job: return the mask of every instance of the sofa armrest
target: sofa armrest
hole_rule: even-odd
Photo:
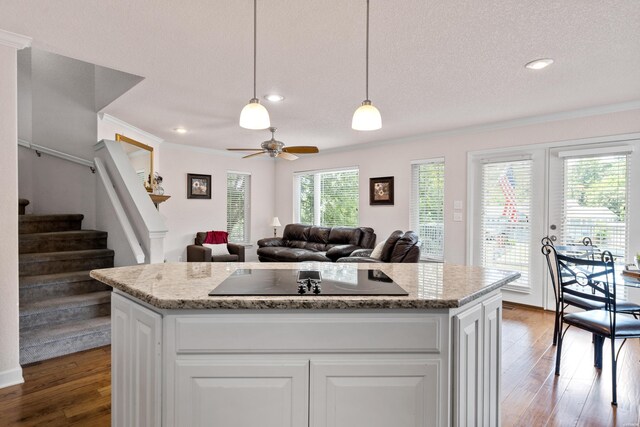
[[[212,253],[211,249],[200,245],[188,245],[187,248],[187,262],[211,262]]]
[[[370,257],[370,256],[373,251],[373,249],[360,249],[353,251],[350,255],[350,256],[355,257]]]
[[[245,260],[245,246],[240,244],[228,243],[227,246],[228,250],[230,254],[234,254],[238,256],[238,262],[244,262]]]
[[[285,244],[282,238],[281,238],[275,237],[277,238],[269,238],[259,239],[257,243],[259,247],[272,247],[285,246]]]
[[[353,245],[337,245],[339,246],[334,246],[327,250],[326,255],[329,258],[334,262],[340,258],[346,257],[350,256],[352,252],[353,252],[359,248],[359,246]]]

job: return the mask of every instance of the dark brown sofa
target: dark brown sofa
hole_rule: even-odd
[[[187,246],[187,262],[245,262],[245,247],[241,245],[231,243],[227,243],[227,248],[229,252],[229,255],[212,256],[211,249],[203,246],[202,245],[206,238],[207,232],[197,232],[194,244]]]
[[[350,256],[338,259],[338,262],[351,262],[362,263],[366,262],[373,263],[417,263],[420,259],[420,247],[419,236],[414,231],[408,231],[405,233],[399,230],[395,230],[389,237],[384,244],[380,259],[375,259],[370,257],[372,250],[368,249],[356,250]]]
[[[323,227],[300,224],[288,224],[284,229],[282,238],[266,238],[258,241],[258,259],[263,262],[290,262],[313,261],[334,262],[340,258],[346,257],[356,250],[374,248],[376,236],[372,228],[366,227]]]

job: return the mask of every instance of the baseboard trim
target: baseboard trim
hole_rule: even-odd
[[[25,383],[22,374],[22,369],[19,365],[17,368],[10,370],[0,372],[0,389],[6,387],[18,384]]]

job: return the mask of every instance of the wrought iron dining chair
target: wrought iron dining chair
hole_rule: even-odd
[[[604,250],[600,260],[592,260],[570,257],[558,254],[553,246],[546,245],[542,248],[550,264],[555,258],[555,266],[549,266],[557,271],[558,286],[560,301],[560,321],[557,339],[556,369],[555,374],[560,376],[561,353],[564,336],[571,326],[588,331],[594,336],[594,365],[598,368],[602,366],[602,355],[604,340],[609,338],[611,342],[612,396],[612,404],[617,406],[617,361],[620,351],[628,338],[640,338],[640,320],[618,311],[616,296],[615,267],[613,257],[610,252]],[[604,308],[575,313],[565,313],[565,301],[569,298],[578,298],[597,305],[603,304]],[[624,340],[616,352],[616,342],[620,339]]]
[[[542,244],[542,253],[546,256],[555,300],[555,315],[553,339],[553,346],[557,345],[557,341],[559,332],[560,315],[561,311],[571,306],[584,310],[600,310],[605,308],[605,304],[597,301],[588,300],[579,296],[567,294],[562,302],[560,296],[560,285],[561,281],[559,276],[562,272],[557,267],[557,258],[558,254],[556,248],[553,243],[548,237],[544,237],[541,242]],[[617,301],[616,309],[620,313],[625,313],[632,314],[635,318],[640,312],[640,305],[629,301]],[[587,249],[583,253],[584,259],[588,260],[595,261],[597,252],[589,237],[583,238],[583,244]],[[592,270],[593,266],[586,268]],[[596,289],[592,289],[592,295]],[[577,244],[575,248],[580,248]],[[568,246],[561,246],[565,248]]]

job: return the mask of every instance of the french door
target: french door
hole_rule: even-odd
[[[469,158],[468,187],[470,191],[468,234],[468,262],[473,265],[519,271],[522,277],[503,288],[503,300],[552,309],[555,303],[545,259],[540,250],[542,237],[549,236],[556,245],[582,245],[583,237],[589,237],[598,249],[611,251],[621,269],[625,263],[634,262],[636,253],[640,253],[640,139],[608,137],[591,140],[583,145],[562,143],[547,145],[543,148],[527,147],[512,152],[498,151],[472,153]],[[624,288],[624,298],[640,302],[640,289]]]
[[[636,252],[640,250],[638,232],[638,210],[640,178],[637,172],[638,164],[636,158],[640,144],[639,140],[628,140],[594,145],[551,148],[549,152],[549,217],[547,225],[547,235],[558,245],[582,245],[584,237],[589,237],[594,245],[600,250],[607,250],[612,253],[617,264],[616,268],[624,268],[624,264],[632,262]],[[552,307],[553,295],[549,289],[547,301],[547,306]],[[622,286],[618,292],[625,293],[620,297],[627,298],[628,289]]]
[[[540,307],[544,305],[544,288],[541,284],[542,278],[541,273],[542,259],[538,256],[540,235],[544,230],[544,222],[546,215],[545,190],[545,149],[519,151],[515,153],[505,153],[481,155],[474,159],[471,172],[473,195],[470,228],[473,243],[468,247],[472,264],[495,269],[518,271],[522,277],[503,288],[503,299],[524,304]]]

